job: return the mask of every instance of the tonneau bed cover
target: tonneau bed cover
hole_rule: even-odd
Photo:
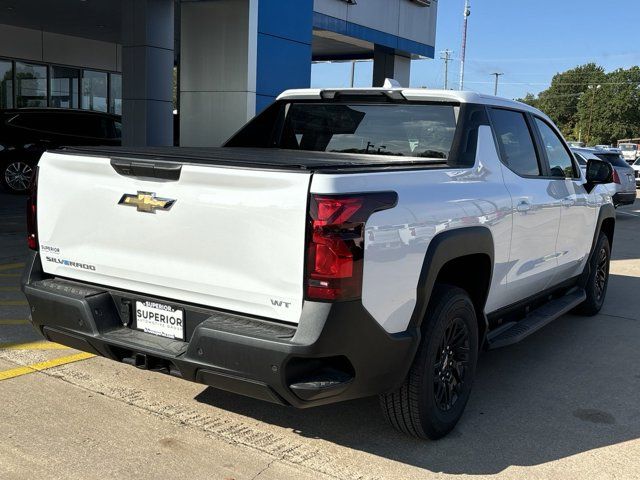
[[[201,147],[68,147],[57,152],[79,155],[159,161],[177,162],[195,164],[211,164],[224,167],[256,168],[294,170],[370,169],[371,167],[390,168],[405,168],[409,167],[436,168],[446,166],[446,160],[378,155],[289,150],[274,148]]]

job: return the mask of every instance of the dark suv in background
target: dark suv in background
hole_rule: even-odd
[[[106,145],[117,146],[121,144],[121,120],[120,116],[98,112],[75,110],[46,108],[48,109],[20,109],[0,111],[0,183],[5,190],[11,193],[23,193],[28,190],[35,167],[43,152],[65,146],[89,145]]]

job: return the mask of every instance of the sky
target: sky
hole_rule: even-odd
[[[536,94],[548,87],[554,74],[585,63],[596,62],[608,71],[640,64],[640,0],[471,0],[465,80],[465,89],[493,94],[494,86],[493,72],[501,72],[499,95],[509,98],[519,98],[530,92]],[[446,49],[454,50],[454,61],[450,63],[449,83],[457,89],[460,69],[459,55],[461,43],[464,0],[439,0],[435,52],[436,59],[412,61],[411,87],[442,88],[444,83],[444,63],[440,58],[440,52]],[[312,87],[349,87],[351,68],[350,64],[315,64],[312,69]],[[356,72],[356,86],[371,86],[372,62],[357,63]]]

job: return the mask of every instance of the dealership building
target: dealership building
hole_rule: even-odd
[[[180,144],[186,146],[218,146],[252,116],[266,107],[285,89],[310,87],[312,61],[373,60],[372,86],[381,86],[385,78],[391,77],[408,86],[412,58],[434,58],[437,0],[55,0],[0,0],[0,108],[49,107],[87,109],[121,114],[123,121],[123,143],[132,146],[173,144],[175,107],[179,110]]]

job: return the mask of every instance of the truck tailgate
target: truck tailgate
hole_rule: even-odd
[[[179,180],[171,181],[119,175],[106,157],[62,154],[46,152],[39,164],[38,193],[38,229],[43,269],[50,274],[174,300],[297,323],[302,309],[306,218],[310,173],[231,168],[208,165],[183,164]],[[140,192],[173,202],[150,213],[136,205]],[[131,195],[133,203],[121,204],[124,195]]]

